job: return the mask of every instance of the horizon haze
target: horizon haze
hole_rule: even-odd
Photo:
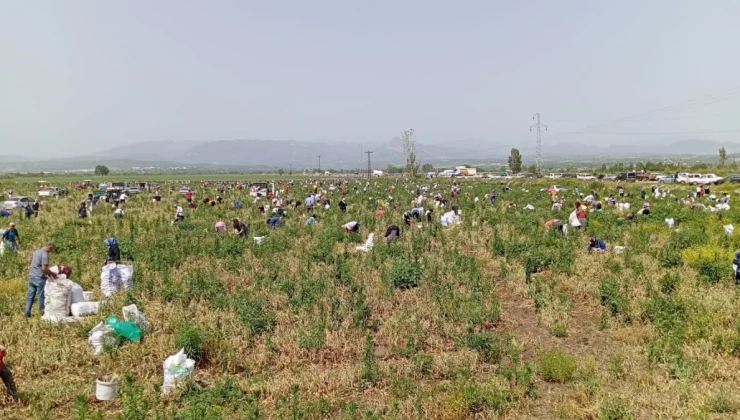
[[[336,1],[274,3],[230,1],[207,3],[191,1],[67,2],[40,1],[4,2],[0,25],[0,49],[4,58],[0,76],[0,155],[36,158],[87,156],[125,145],[168,140],[201,142],[242,139],[278,140],[371,146],[388,143],[405,129],[415,127],[419,144],[448,146],[471,144],[533,148],[532,115],[539,112],[550,130],[542,132],[545,144],[641,145],[651,148],[687,140],[740,146],[740,125],[731,118],[740,114],[740,81],[733,39],[740,39],[740,3],[722,0],[703,6],[689,0],[644,2],[630,0],[613,4],[572,1],[517,3],[474,1],[459,3],[397,2],[383,1],[359,5]]]

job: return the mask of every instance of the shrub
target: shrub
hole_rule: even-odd
[[[184,322],[177,327],[175,331],[175,344],[178,349],[183,348],[187,356],[199,363],[204,350],[205,334],[202,328],[199,327],[190,323]]]
[[[263,300],[253,296],[245,291],[239,291],[232,296],[232,308],[244,327],[252,334],[258,334],[264,332],[272,331],[275,323],[274,315],[265,309]]]
[[[392,264],[390,270],[390,277],[394,287],[401,289],[406,289],[418,287],[421,279],[421,268],[419,263],[411,261],[407,259],[395,259]]]
[[[505,344],[501,339],[501,338],[491,333],[476,333],[469,330],[465,345],[472,350],[475,350],[481,357],[484,362],[489,363],[499,363],[505,353]]]
[[[627,294],[622,288],[618,280],[611,277],[607,277],[601,280],[599,287],[601,303],[613,317],[619,314],[626,314],[629,309],[629,304]]]
[[[619,397],[607,398],[602,405],[601,410],[601,419],[606,420],[631,420],[635,418],[627,400]]]
[[[680,284],[681,280],[681,276],[677,271],[672,273],[666,273],[659,281],[661,287],[661,291],[666,294],[671,294],[675,292],[678,288]]]
[[[540,355],[537,362],[537,367],[542,376],[545,381],[550,382],[566,383],[572,379],[576,371],[577,367],[576,358],[572,355],[558,349],[555,349],[545,352]]]

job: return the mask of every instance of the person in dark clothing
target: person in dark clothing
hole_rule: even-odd
[[[738,250],[735,255],[734,259],[733,260],[733,264],[735,267],[735,281],[736,285],[740,285],[740,250]]]
[[[433,209],[431,208],[429,209],[427,209],[425,213],[427,223],[431,224],[432,223],[433,215]]]
[[[410,211],[407,211],[402,214],[405,223],[409,226],[412,224],[414,217]]]
[[[281,222],[281,218],[277,216],[273,216],[269,218],[268,218],[266,222],[270,227],[271,228],[275,228],[279,227]]]
[[[4,364],[4,359],[6,352],[5,348],[0,344],[0,378],[4,384],[9,394],[13,399],[17,399],[17,390],[13,375],[9,368]]]
[[[397,225],[392,225],[387,228],[385,235],[385,242],[388,244],[395,240],[398,237],[400,237],[400,229]]]
[[[248,226],[237,218],[233,218],[233,224],[234,234],[238,235],[239,236],[248,236]]]
[[[347,207],[346,199],[342,198],[339,203],[338,205],[342,213],[346,213]]]
[[[107,261],[112,262],[116,262],[116,263],[120,262],[121,256],[119,245],[115,237],[108,237],[104,242],[108,247]]]
[[[88,214],[87,209],[84,202],[82,202],[79,207],[77,211],[79,217],[82,218],[87,218],[88,216]]]

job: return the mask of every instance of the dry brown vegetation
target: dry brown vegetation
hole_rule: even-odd
[[[15,374],[22,400],[15,403],[0,392],[0,418],[122,419],[321,418],[552,418],[575,419],[686,418],[738,418],[740,342],[738,294],[729,265],[740,238],[723,234],[722,225],[740,222],[738,210],[714,213],[691,210],[670,199],[653,201],[652,215],[628,222],[612,207],[591,215],[588,227],[564,237],[544,231],[543,222],[556,216],[566,221],[569,210],[554,213],[536,181],[503,193],[501,185],[483,181],[463,181],[463,197],[454,201],[463,209],[463,226],[404,228],[399,242],[387,247],[381,239],[387,225],[403,223],[399,212],[376,218],[377,199],[392,182],[394,199],[406,210],[413,194],[395,181],[378,181],[363,192],[364,184],[349,184],[349,214],[340,214],[334,194],[332,210],[319,210],[320,224],[304,227],[305,209],[290,209],[282,227],[272,231],[243,191],[226,192],[226,201],[241,197],[246,207],[238,210],[227,204],[188,211],[185,223],[171,225],[174,192],[157,205],[145,193],[130,200],[123,221],[114,220],[109,207],[99,206],[88,220],[78,220],[74,208],[84,195],[48,201],[39,219],[23,220],[13,215],[22,239],[21,253],[0,256],[0,343],[9,348],[6,360]],[[52,261],[73,266],[73,279],[99,296],[99,278],[107,236],[117,236],[124,252],[135,257],[134,289],[119,292],[97,315],[72,324],[51,324],[23,317],[27,265],[33,249],[52,239],[60,246]],[[136,303],[154,326],[140,343],[126,342],[96,358],[86,342],[90,328],[128,303]],[[173,395],[160,396],[163,360],[185,344],[201,353],[192,382]],[[269,236],[264,245],[212,232],[214,222],[238,216],[250,223],[250,236]],[[94,401],[94,379],[103,372],[124,376],[121,394],[111,403]],[[586,254],[587,237],[592,234],[628,249],[622,254]],[[371,232],[376,232],[376,247],[368,254],[353,250]],[[361,221],[361,235],[344,234],[339,226],[349,220]],[[615,185],[596,183],[586,186],[606,197]],[[308,185],[295,184],[287,194],[303,200]],[[493,207],[483,196],[495,189],[500,201]],[[677,229],[670,230],[662,220],[669,215],[677,220]],[[216,193],[196,188],[196,200]],[[518,203],[518,208],[503,208],[503,199]],[[626,188],[637,197],[641,186],[633,184]],[[17,193],[29,192],[30,186],[13,186]],[[418,287],[397,287],[414,281],[418,274]],[[528,202],[537,208],[533,211],[521,210]],[[633,196],[633,208],[643,202]]]

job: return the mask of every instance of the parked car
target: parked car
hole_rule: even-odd
[[[678,177],[678,183],[687,184],[691,184],[695,183],[695,180],[699,180],[702,176],[701,174],[697,174],[681,173]]]
[[[617,176],[612,174],[601,174],[596,178],[603,181],[612,181],[616,180]]]
[[[552,173],[548,175],[547,178],[553,179],[557,179],[562,177],[562,174],[556,173]]]
[[[67,190],[55,187],[48,187],[40,190],[36,193],[40,197],[51,197],[56,198],[68,195],[67,194]]]
[[[595,180],[596,178],[596,177],[590,174],[580,173],[581,174],[577,174],[577,179],[582,180]]]
[[[622,173],[616,177],[617,180],[626,181],[636,181],[637,177],[635,172],[624,172],[626,173]]]
[[[689,181],[690,184],[713,184],[717,182],[722,179],[714,174],[706,174],[696,178],[690,178]]]
[[[716,184],[722,184],[726,182],[729,183],[740,183],[740,174],[733,174],[723,178],[716,182]]]
[[[189,190],[190,192],[190,188],[184,186],[180,188],[179,193],[180,194],[185,195]]]
[[[676,179],[675,175],[662,175],[657,178],[658,183],[663,184],[667,184],[676,183]]]
[[[127,192],[125,193],[132,195],[133,195],[141,193],[141,190],[137,187],[130,187],[124,191]]]
[[[23,196],[15,197],[6,200],[3,204],[3,208],[8,210],[17,209],[21,208],[24,204],[29,203],[33,203],[34,199],[29,197]]]

